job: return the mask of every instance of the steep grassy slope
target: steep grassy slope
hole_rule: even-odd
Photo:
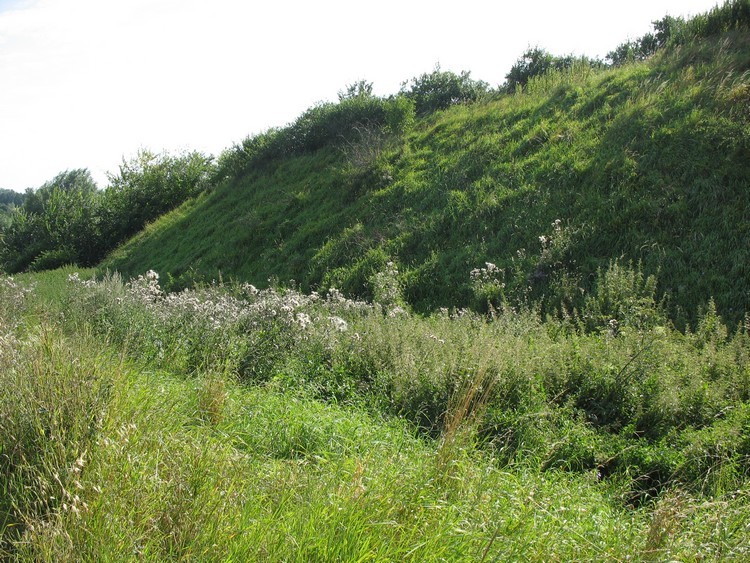
[[[193,279],[236,278],[263,286],[271,276],[283,282],[294,278],[303,288],[334,287],[368,297],[372,295],[371,278],[390,261],[396,262],[406,299],[420,311],[443,306],[485,305],[486,297],[474,291],[468,272],[490,261],[500,267],[501,298],[513,303],[542,298],[549,309],[581,307],[583,291],[595,283],[597,270],[615,259],[639,263],[646,274],[658,274],[660,292],[667,295],[673,318],[680,323],[693,320],[699,307],[713,297],[721,314],[738,321],[750,307],[750,197],[750,33],[735,32],[661,52],[646,62],[604,71],[579,68],[533,80],[522,94],[450,109],[418,121],[408,134],[377,141],[363,134],[352,142],[264,163],[229,179],[215,191],[164,217],[112,255],[103,265],[131,275],[153,268],[172,278],[175,288]]]

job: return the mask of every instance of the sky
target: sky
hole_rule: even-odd
[[[0,187],[18,191],[38,187],[62,171],[87,167],[101,189],[107,186],[107,173],[116,174],[122,161],[134,157],[140,149],[176,154],[193,149],[215,156],[250,135],[287,124],[317,102],[336,101],[338,92],[358,80],[372,81],[376,95],[396,94],[404,81],[434,69],[471,72],[471,76],[497,86],[526,48],[537,45],[556,55],[604,56],[618,45],[651,31],[651,22],[666,15],[687,16],[710,10],[717,0],[526,0],[450,0],[314,0],[0,0]]]

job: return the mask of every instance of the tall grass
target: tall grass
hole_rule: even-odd
[[[118,362],[106,353],[91,354],[92,340],[84,335],[70,339],[65,337],[58,328],[44,321],[37,325],[25,326],[19,315],[26,292],[15,282],[5,278],[0,281],[3,306],[0,316],[0,493],[0,554],[7,556],[25,540],[27,534],[46,529],[63,513],[78,514],[86,504],[81,499],[81,473],[86,465],[100,426],[112,383],[118,376]]]
[[[2,384],[3,551],[17,560],[228,559],[285,561],[334,560],[554,560],[689,559],[699,552],[719,558],[746,556],[750,547],[743,529],[748,517],[746,424],[748,336],[742,331],[732,336],[711,309],[695,334],[683,335],[664,326],[606,325],[592,334],[570,321],[542,321],[535,312],[498,311],[491,320],[461,310],[423,319],[400,309],[348,300],[336,293],[325,296],[216,285],[171,297],[163,294],[153,273],[126,284],[116,277],[97,282],[67,271],[39,280],[38,290],[58,289],[63,314],[39,315],[37,297],[14,282],[4,284],[4,333]],[[236,351],[263,334],[272,359],[249,368]],[[47,434],[17,431],[46,423]],[[192,335],[189,348],[178,343]]]
[[[168,296],[162,292],[154,272],[125,284],[115,276],[97,284],[71,276],[74,297],[64,317],[71,323],[84,323],[124,346],[143,362],[189,375],[206,373],[231,374],[241,381],[293,392],[300,389],[322,400],[352,405],[408,420],[427,436],[441,437],[447,448],[466,429],[505,463],[625,476],[630,480],[632,502],[640,502],[675,484],[710,495],[728,489],[707,476],[715,470],[690,454],[706,435],[724,435],[728,448],[718,456],[731,464],[745,465],[749,451],[731,433],[744,420],[737,409],[748,400],[747,362],[750,339],[744,326],[731,335],[714,308],[707,308],[695,333],[682,334],[670,328],[661,306],[653,297],[656,281],[616,263],[600,275],[597,290],[586,298],[587,308],[564,320],[541,319],[537,309],[518,311],[502,304],[490,321],[467,311],[446,312],[424,319],[399,307],[353,301],[332,290],[326,297],[289,290],[213,286]],[[730,483],[743,484],[744,470],[725,473]],[[207,407],[208,418],[220,418]],[[203,401],[212,405],[211,392]]]

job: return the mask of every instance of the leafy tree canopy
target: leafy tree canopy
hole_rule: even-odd
[[[423,116],[444,109],[456,104],[476,101],[489,94],[490,88],[486,82],[472,79],[469,71],[462,71],[459,75],[449,71],[442,71],[438,64],[431,73],[425,73],[402,84],[401,93],[415,102],[416,115]]]
[[[9,205],[20,206],[23,202],[24,198],[24,194],[12,190],[6,189],[0,189],[0,205]]]
[[[364,97],[368,98],[373,96],[373,83],[364,80],[360,80],[348,85],[345,89],[338,92],[338,98],[340,102],[349,99]]]
[[[559,56],[552,55],[544,49],[537,46],[528,48],[515,63],[505,77],[506,81],[502,89],[508,93],[512,93],[525,86],[534,77],[543,75],[548,72],[555,70],[560,71],[572,68],[575,64],[582,64],[597,68],[602,65],[601,61],[584,57],[574,57],[573,55]]]

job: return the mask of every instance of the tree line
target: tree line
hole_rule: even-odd
[[[205,190],[209,186],[214,168],[213,158],[197,152],[191,152],[175,156],[142,150],[132,159],[123,161],[117,173],[109,175],[109,187],[100,191],[87,168],[64,171],[37,189],[28,189],[25,193],[14,196],[8,222],[0,229],[0,269],[9,273],[53,268],[70,263],[82,266],[92,266],[102,260],[107,253],[155,219]],[[1,202],[12,197],[4,193]]]

